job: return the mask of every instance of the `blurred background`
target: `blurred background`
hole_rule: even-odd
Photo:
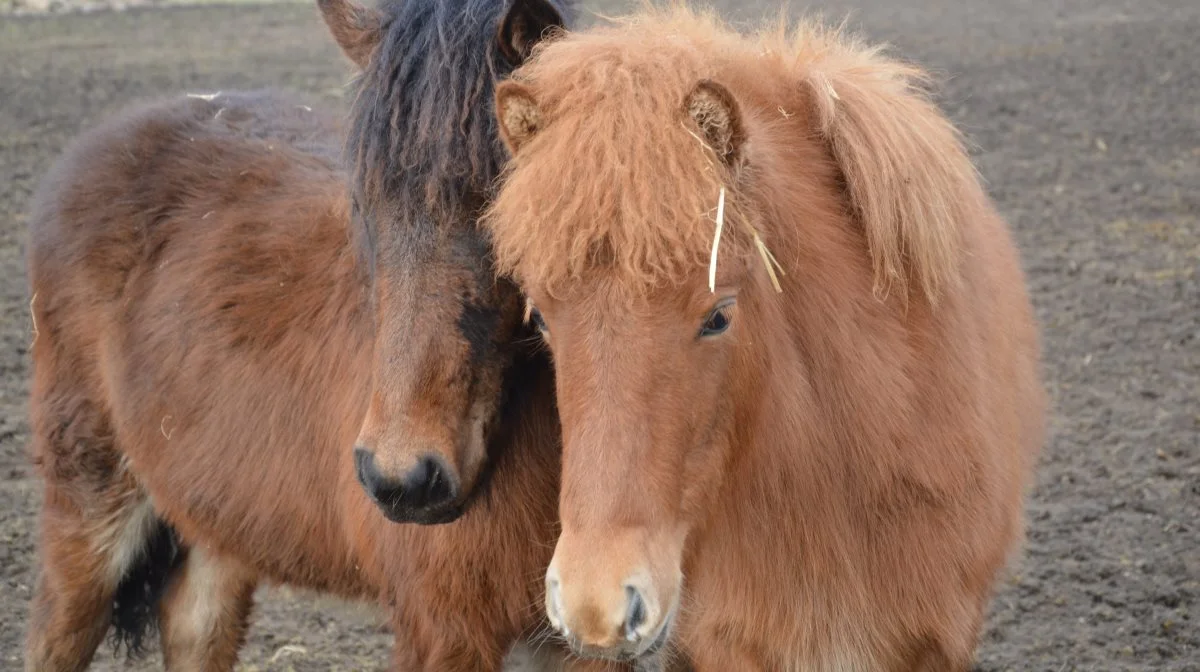
[[[778,14],[782,2],[792,14],[820,14],[893,46],[893,52],[934,70],[942,84],[939,104],[967,133],[991,195],[1016,232],[1043,331],[1046,379],[1053,405],[1050,433],[1028,512],[1028,544],[994,601],[979,655],[980,671],[1200,670],[1200,51],[1200,0],[715,0],[723,15],[748,27]],[[31,331],[23,256],[27,203],[36,182],[69,138],[136,100],[168,94],[272,86],[303,91],[340,108],[351,72],[324,28],[313,2],[254,4],[230,0],[187,6],[177,0],[0,0],[0,670],[20,669],[26,612],[34,579],[37,485],[26,458],[26,378]],[[386,670],[391,637],[372,610],[278,588],[263,589],[241,665],[242,670]],[[616,0],[583,1],[583,26],[632,6]],[[105,647],[92,669],[129,669]],[[154,655],[144,669],[162,669]]]

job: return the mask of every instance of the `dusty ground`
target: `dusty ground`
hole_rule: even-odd
[[[841,0],[811,7],[839,17],[850,8],[869,33],[948,76],[943,105],[970,133],[991,192],[1017,231],[1044,328],[1047,380],[1056,407],[1052,430],[1030,506],[1029,547],[995,602],[979,657],[982,670],[1200,670],[1200,277],[1200,4],[1192,0]],[[36,484],[26,463],[24,409],[30,328],[23,268],[24,209],[35,182],[68,138],[134,98],[174,92],[275,85],[309,91],[337,105],[347,72],[309,6],[229,6],[0,20],[0,669],[17,669],[34,564]],[[243,661],[248,670],[382,669],[389,641],[367,610],[275,589],[265,592]],[[724,0],[738,18],[754,19],[777,8],[774,1]],[[105,649],[96,667],[125,670]],[[608,0],[592,7],[612,12],[620,5]]]

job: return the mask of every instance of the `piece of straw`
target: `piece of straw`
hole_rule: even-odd
[[[716,228],[710,260],[709,273],[709,284],[710,292],[715,293],[715,285],[718,251],[724,220],[725,189],[722,185],[719,195],[716,220]],[[746,225],[753,235],[754,240],[772,283],[778,294],[782,289],[776,274],[776,268],[780,274],[786,275],[782,267],[761,239],[756,229],[747,223]],[[681,122],[682,128],[698,141],[702,147],[715,155],[715,151],[701,138]],[[826,81],[826,85],[833,96],[838,97]],[[781,106],[780,111],[786,116],[790,116]],[[710,163],[711,170],[711,157],[709,157]]]
[[[715,293],[715,285],[717,266],[718,250],[724,222],[725,188],[722,186],[719,193],[719,197],[717,209],[715,234],[710,258],[709,277],[709,282],[710,292]]]
[[[780,275],[786,276],[786,272],[784,270],[782,266],[773,255],[768,247],[762,244],[762,250],[765,252],[773,266],[777,269]]]
[[[768,272],[771,281],[777,293],[781,293],[782,289],[775,271],[775,267],[772,263],[773,257],[765,245],[756,230],[753,237]]]

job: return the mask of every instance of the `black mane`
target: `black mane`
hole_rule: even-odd
[[[511,0],[384,0],[379,9],[383,16],[382,37],[370,64],[357,80],[347,144],[355,208],[356,230],[372,261],[380,226],[402,226],[409,246],[433,239],[440,221],[473,221],[486,199],[506,157],[492,107],[495,81],[508,75],[513,68],[500,53],[495,37]],[[555,0],[554,5],[568,22],[571,18],[570,0]]]

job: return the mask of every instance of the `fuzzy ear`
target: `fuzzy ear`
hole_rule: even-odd
[[[511,153],[515,154],[521,146],[536,134],[540,127],[540,111],[533,96],[526,87],[512,80],[505,80],[498,85],[496,91],[496,110],[501,136]]]
[[[529,56],[534,46],[544,37],[549,29],[565,29],[565,22],[559,11],[547,0],[512,0],[508,10],[500,23],[497,35],[498,48],[506,60],[514,67],[521,65]]]
[[[345,55],[361,69],[365,69],[381,37],[382,16],[377,10],[365,7],[351,0],[317,0],[320,11],[335,40]]]
[[[914,67],[868,53],[857,61],[839,62],[837,68],[813,69],[808,82],[813,92],[818,123],[844,178],[851,206],[864,231],[873,261],[876,296],[886,296],[890,289],[922,291],[930,303],[936,303],[941,289],[959,282],[960,231],[966,221],[986,215],[986,197],[957,130],[925,93],[926,74]]]
[[[742,159],[742,149],[746,139],[738,103],[731,92],[724,86],[708,79],[699,81],[686,98],[684,105],[684,111],[694,124],[705,141],[726,165],[733,166]]]

